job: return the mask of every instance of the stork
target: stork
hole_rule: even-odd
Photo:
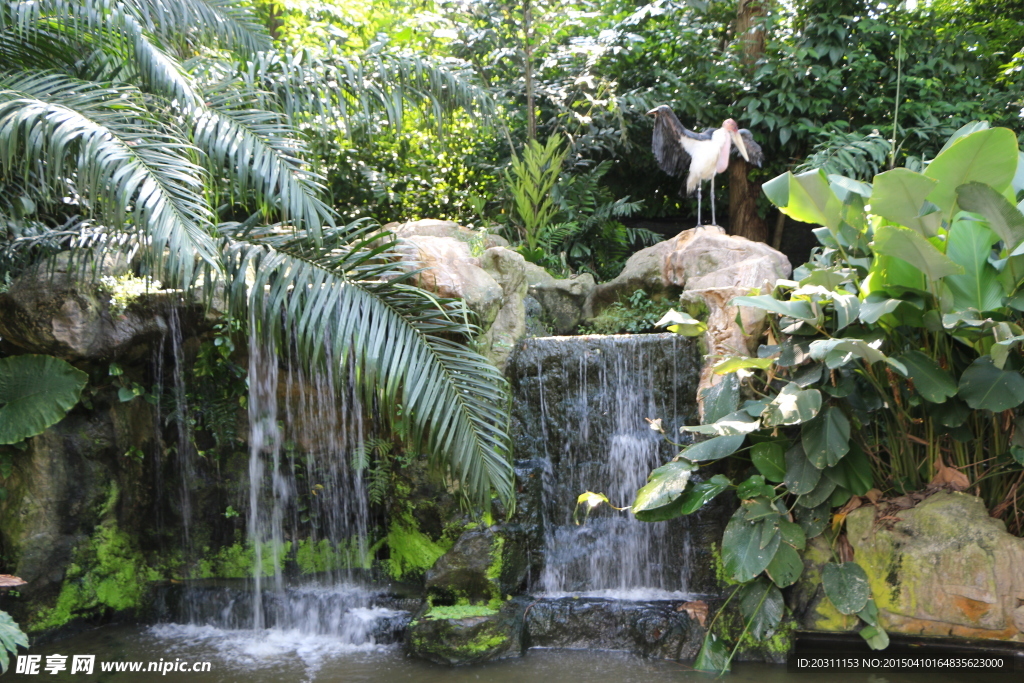
[[[726,119],[720,128],[706,130],[700,133],[689,130],[683,126],[670,107],[662,104],[646,113],[655,117],[652,148],[660,168],[669,175],[678,176],[686,169],[688,173],[686,184],[687,195],[692,195],[696,191],[698,198],[698,225],[701,225],[701,184],[707,180],[711,180],[711,200],[712,224],[716,223],[714,200],[714,176],[725,171],[728,167],[730,151],[737,153],[749,162],[761,167],[763,156],[761,148],[754,140],[749,130],[739,129],[734,119]]]

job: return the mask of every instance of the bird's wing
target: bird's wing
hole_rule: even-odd
[[[654,130],[652,142],[652,150],[661,170],[673,176],[681,175],[688,168],[690,161],[690,154],[685,147],[686,141],[710,139],[710,134],[696,133],[685,128],[671,110],[665,106],[665,110],[655,117]]]
[[[751,164],[761,167],[764,160],[764,156],[763,151],[760,145],[754,141],[751,131],[748,129],[740,129],[739,133],[744,142],[745,147]],[[741,156],[737,147],[733,146],[732,153],[733,156]]]

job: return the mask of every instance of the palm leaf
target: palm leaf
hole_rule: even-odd
[[[508,388],[499,371],[481,356],[468,350],[464,344],[473,332],[460,303],[436,298],[401,281],[409,275],[398,270],[393,262],[398,257],[386,235],[371,235],[374,224],[363,222],[325,231],[323,247],[313,248],[307,234],[270,234],[255,237],[236,234],[226,244],[230,297],[235,314],[255,314],[262,323],[260,333],[276,340],[280,348],[294,348],[304,361],[318,367],[330,362],[339,381],[351,367],[367,400],[395,418],[399,407],[410,422],[413,446],[428,451],[434,463],[446,463],[450,476],[459,482],[469,496],[480,504],[488,500],[492,488],[507,502],[513,497],[513,478],[507,432]]]
[[[211,215],[202,193],[204,172],[193,160],[195,148],[155,124],[141,106],[135,103],[137,93],[131,88],[102,87],[48,72],[0,75],[0,166],[6,174],[28,175],[42,168],[44,180],[51,186],[61,186],[69,175],[74,173],[76,186],[99,217],[118,229],[144,232],[154,267],[174,279],[187,282],[193,278],[195,257],[212,264],[218,263],[217,246],[210,233]],[[46,162],[33,165],[32,159]]]
[[[231,105],[239,99],[245,100],[245,92],[234,89],[230,93],[216,94],[205,92],[207,105],[193,111],[190,119],[193,126],[193,142],[205,152],[211,163],[210,170],[215,174],[225,172],[238,182],[241,193],[252,187],[260,200],[277,208],[283,220],[305,226],[319,238],[319,226],[334,223],[334,211],[319,198],[318,178],[305,167],[301,160],[303,150],[293,129],[284,123],[277,114],[263,110],[235,108]]]

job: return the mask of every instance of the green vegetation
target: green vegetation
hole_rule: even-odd
[[[6,672],[10,662],[10,656],[15,655],[19,646],[27,648],[29,644],[28,637],[5,611],[0,610],[0,675]]]
[[[725,378],[703,393],[705,423],[682,429],[709,438],[683,448],[674,461],[652,472],[649,483],[638,491],[632,509],[641,520],[658,521],[694,512],[725,489],[734,489],[742,504],[728,523],[721,543],[725,578],[735,582],[747,632],[760,642],[780,625],[786,609],[779,589],[794,584],[805,569],[800,552],[826,529],[833,510],[874,487],[896,496],[929,485],[979,491],[990,509],[1020,535],[1023,511],[1017,503],[1016,488],[1024,476],[1024,449],[1017,410],[1024,402],[1024,362],[1018,348],[1024,340],[1024,209],[1007,200],[1024,190],[1024,178],[1017,171],[1020,152],[1013,132],[972,123],[956,133],[922,173],[901,168],[878,174],[871,185],[818,171],[783,175],[765,185],[765,194],[790,217],[822,226],[813,231],[822,245],[789,281],[779,281],[773,295],[739,296],[732,303],[767,311],[772,329],[757,358],[720,358],[714,371]],[[832,537],[832,560],[820,572],[825,593],[838,614],[855,616],[865,623],[860,635],[878,650],[888,645],[864,570],[855,562],[842,560]],[[732,658],[723,639],[708,637],[696,668],[727,669]],[[691,485],[691,472],[728,456],[740,461],[736,480],[721,474]],[[832,526],[841,527],[845,514],[839,513]]]
[[[642,290],[638,289],[624,301],[615,302],[586,324],[579,327],[579,334],[633,334],[660,331],[656,324],[672,309],[673,303],[670,299],[656,300],[652,299]]]
[[[48,427],[60,421],[77,402],[88,380],[88,375],[64,361],[51,356],[37,355],[19,355],[0,359],[0,444],[14,444],[41,433]]]
[[[489,616],[497,614],[497,610],[485,605],[456,605],[452,606],[432,606],[423,618],[428,619],[459,619],[482,616]]]
[[[433,565],[450,547],[444,547],[433,541],[430,537],[420,530],[418,522],[406,511],[391,518],[385,542],[389,550],[387,565],[389,574],[396,579],[417,578]]]

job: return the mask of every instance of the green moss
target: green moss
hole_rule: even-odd
[[[463,649],[470,653],[477,654],[489,651],[495,649],[500,646],[506,641],[506,637],[501,635],[489,635],[486,633],[482,633],[477,636],[466,643]]]
[[[251,543],[238,543],[220,548],[215,554],[204,558],[198,562],[193,574],[197,578],[245,578],[252,577],[255,564],[255,546]],[[272,542],[263,542],[261,546],[261,576],[272,576],[275,572],[273,546]],[[279,554],[282,563],[290,551],[291,542],[285,542]]]
[[[499,534],[495,536],[490,555],[491,561],[486,573],[487,578],[493,582],[499,581],[503,565],[503,555],[505,538]]]
[[[353,538],[337,544],[331,544],[326,538],[314,543],[311,538],[299,541],[296,547],[295,560],[302,574],[314,574],[342,569],[359,568],[368,569],[370,565],[370,556],[364,549],[361,553],[359,539]]]
[[[410,512],[406,511],[391,522],[386,539],[390,554],[387,564],[388,573],[395,579],[421,574],[431,567],[448,549],[433,540],[419,529],[418,525]]]
[[[716,578],[720,585],[727,586],[736,586],[738,582],[731,578],[724,567],[724,563],[718,543],[711,543],[710,552],[715,573]]]
[[[83,616],[98,609],[125,610],[140,607],[149,582],[155,575],[146,564],[140,552],[127,534],[119,530],[116,523],[108,522],[98,528],[88,542],[76,550],[74,563],[70,565],[56,603],[52,608],[40,611],[38,617],[29,624],[32,631],[41,631],[61,626],[77,616]]]
[[[489,616],[497,613],[497,610],[488,606],[461,604],[452,606],[433,606],[423,617],[427,619],[459,619],[482,616]]]

